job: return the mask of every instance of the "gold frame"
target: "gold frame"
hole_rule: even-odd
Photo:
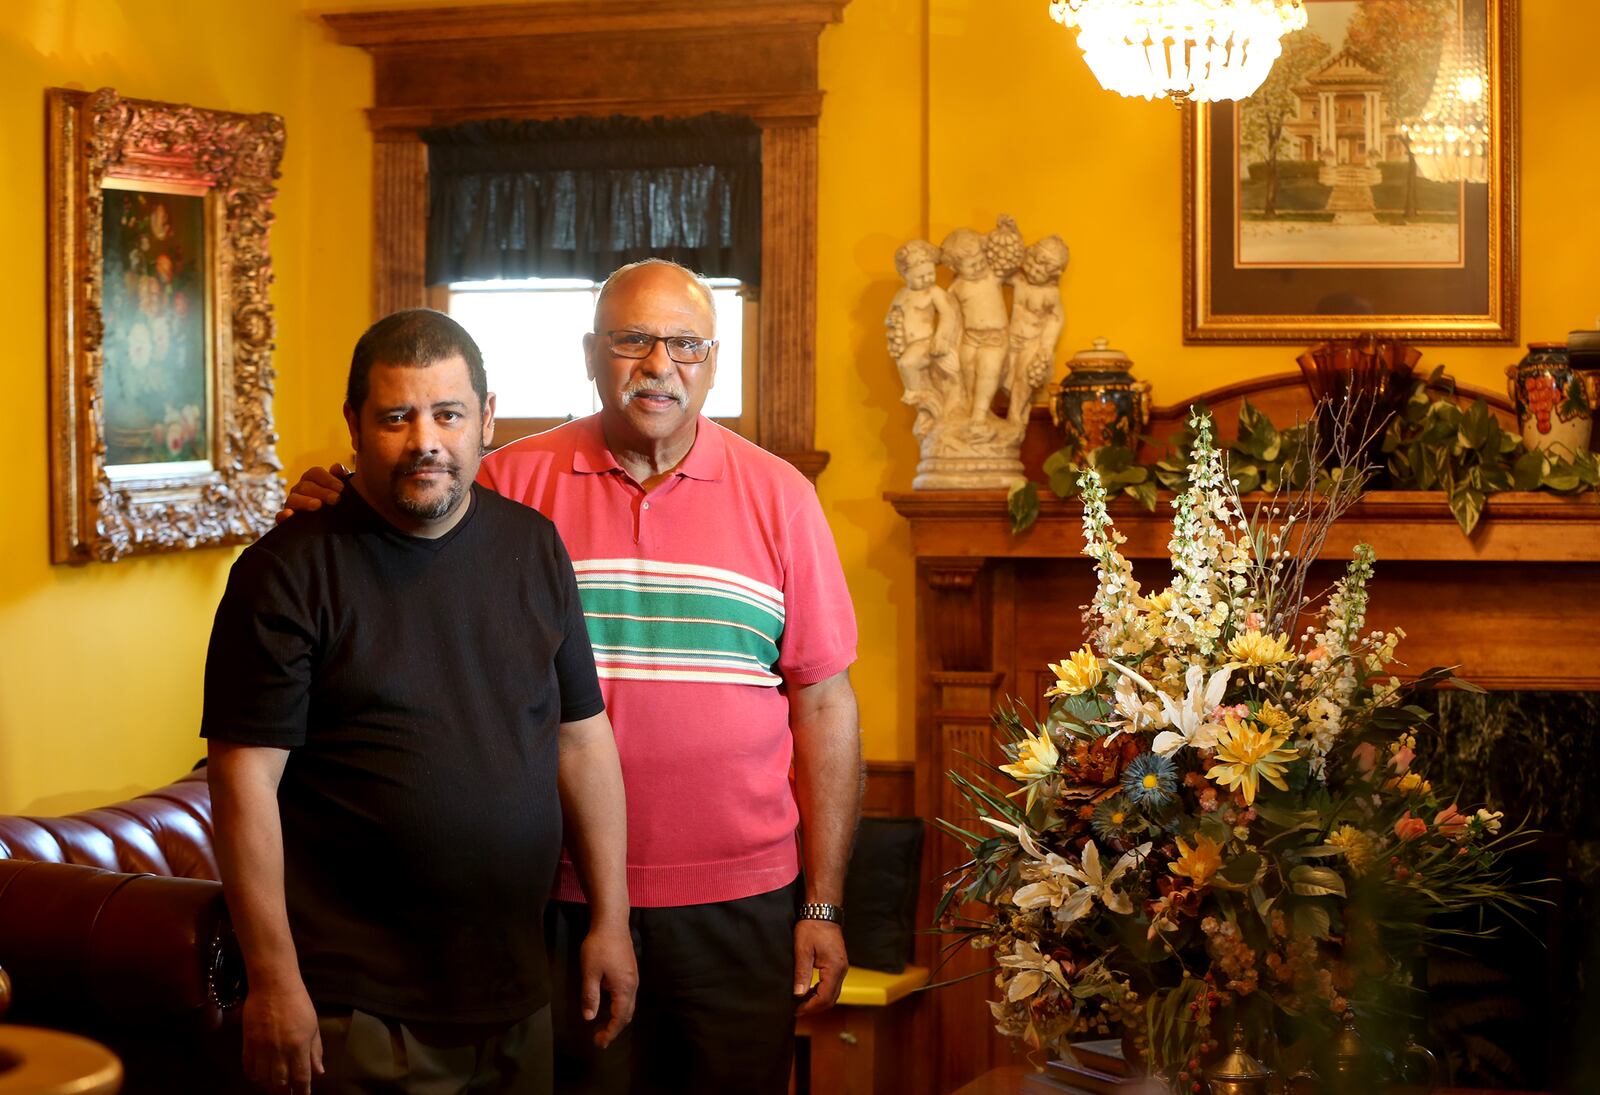
[[[1487,54],[1491,64],[1491,131],[1500,135],[1492,142],[1488,210],[1488,309],[1482,314],[1386,314],[1338,317],[1324,315],[1222,314],[1212,313],[1210,276],[1213,232],[1210,222],[1210,124],[1205,105],[1187,104],[1183,109],[1183,274],[1184,342],[1189,343],[1304,343],[1364,334],[1422,342],[1517,344],[1519,323],[1518,179],[1519,167],[1517,0],[1485,0],[1489,40]]]
[[[274,322],[268,291],[272,278],[267,234],[285,137],[282,118],[271,114],[244,115],[121,97],[109,87],[92,93],[58,88],[47,90],[48,303],[51,442],[51,558],[54,563],[112,562],[130,555],[250,542],[270,528],[284,496],[271,411]],[[205,195],[209,438],[204,469],[182,464],[166,475],[154,464],[149,474],[109,473],[106,457],[102,295],[104,186]]]

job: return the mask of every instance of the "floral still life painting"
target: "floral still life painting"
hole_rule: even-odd
[[[107,463],[120,465],[203,460],[207,458],[207,337],[205,321],[205,213],[203,196],[108,187],[104,190],[103,291]]]
[[[1125,1056],[1178,1091],[1196,1090],[1206,1064],[1240,1023],[1256,1055],[1284,1072],[1322,1059],[1334,1035],[1352,1018],[1375,1048],[1404,1035],[1420,1004],[1414,971],[1429,947],[1491,930],[1533,902],[1505,859],[1533,834],[1431,782],[1416,757],[1431,716],[1421,694],[1444,685],[1473,689],[1443,668],[1400,679],[1402,630],[1369,630],[1366,617],[1375,554],[1359,544],[1332,588],[1308,595],[1308,578],[1334,523],[1359,499],[1366,474],[1355,458],[1368,440],[1334,437],[1332,472],[1283,478],[1296,481],[1247,512],[1204,413],[1196,413],[1187,487],[1174,499],[1170,585],[1148,592],[1137,582],[1107,508],[1107,492],[1092,467],[1082,473],[1083,533],[1098,576],[1082,647],[1053,666],[1047,714],[1036,720],[1017,704],[994,716],[1005,762],[950,772],[974,816],[940,823],[972,856],[950,881],[939,908],[942,930],[991,954],[996,1028],[1036,1053],[1071,1058],[1073,1041],[1122,1034]]]

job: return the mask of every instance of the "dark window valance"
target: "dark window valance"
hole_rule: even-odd
[[[711,114],[688,119],[582,118],[551,121],[483,121],[421,132],[428,147],[430,200],[426,265],[428,284],[499,278],[570,277],[601,279],[622,263],[653,256],[675,260],[709,276],[760,282],[761,169],[759,128],[748,119]]]

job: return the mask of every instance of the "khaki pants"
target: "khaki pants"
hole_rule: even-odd
[[[406,1023],[347,1008],[319,1007],[319,1026],[323,1048],[324,1075],[313,1083],[316,1095],[550,1095],[552,1088],[551,1010],[548,1005],[513,1025]]]

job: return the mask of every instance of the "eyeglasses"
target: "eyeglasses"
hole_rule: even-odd
[[[716,340],[689,336],[655,336],[641,331],[625,330],[603,332],[612,353],[620,357],[631,359],[644,359],[652,354],[657,342],[664,343],[669,360],[681,364],[698,364],[706,361],[711,351],[717,344]]]

